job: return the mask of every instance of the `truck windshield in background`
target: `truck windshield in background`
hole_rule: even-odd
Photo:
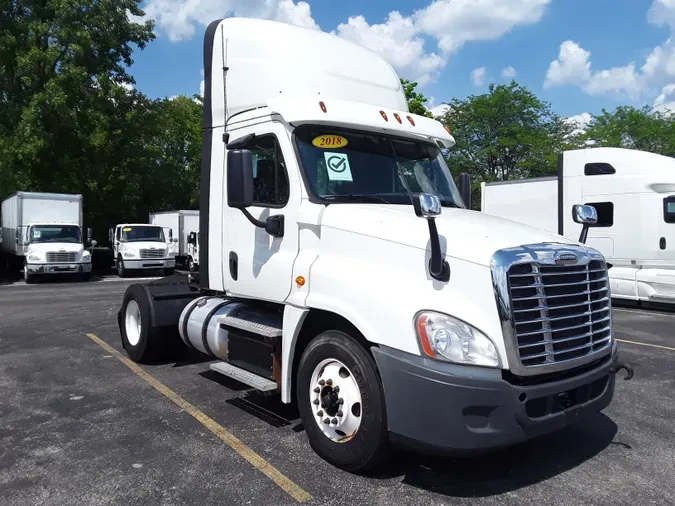
[[[77,244],[82,243],[82,237],[80,228],[75,225],[34,225],[30,227],[29,238],[31,243],[70,243]]]
[[[316,197],[331,202],[380,202],[394,204],[411,204],[410,198],[399,174],[399,167],[408,188],[414,193],[423,192],[437,196],[445,207],[465,207],[451,174],[443,158],[440,148],[430,143],[347,129],[305,125],[297,128],[294,134],[303,171],[311,191]]]
[[[142,241],[159,242],[166,243],[164,233],[161,227],[147,226],[131,226],[122,228],[121,237],[121,242],[138,242]]]

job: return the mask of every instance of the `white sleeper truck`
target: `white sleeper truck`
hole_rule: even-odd
[[[573,203],[584,203],[596,209],[598,219],[588,230],[587,244],[601,252],[612,267],[609,271],[611,293],[614,299],[650,304],[675,304],[675,162],[673,158],[643,151],[614,148],[589,148],[564,152],[559,157],[558,174],[552,177],[485,183],[481,185],[481,211],[520,222],[570,238],[578,238],[581,226],[574,222],[570,209]]]
[[[143,363],[171,350],[192,348],[213,357],[210,368],[263,392],[278,393],[283,403],[296,403],[311,447],[328,462],[353,472],[362,472],[380,463],[393,443],[436,452],[477,451],[510,445],[556,430],[605,408],[613,398],[616,372],[622,368],[612,330],[607,267],[603,255],[582,243],[464,208],[465,183],[458,191],[441,152],[455,141],[439,121],[409,113],[399,78],[388,63],[368,49],[329,34],[270,21],[232,18],[213,22],[206,30],[203,152],[200,195],[200,273],[184,280],[174,277],[127,287],[118,315],[122,344],[132,360]],[[593,222],[592,209],[575,206],[578,221]]]
[[[173,211],[150,213],[149,218],[149,224],[158,225],[170,230],[169,237],[173,242],[174,237],[178,240],[173,243],[175,254],[176,264],[184,267],[190,265],[191,255],[189,248],[189,233],[199,230],[199,210],[180,210]]]
[[[143,271],[162,270],[166,276],[173,275],[175,268],[175,253],[174,246],[178,239],[169,237],[170,228],[166,228],[157,225],[129,223],[127,224],[119,224],[109,232],[115,261],[115,266],[118,276],[122,278],[127,277],[131,271]]]
[[[87,238],[83,239],[83,195],[28,192],[18,192],[2,202],[2,248],[6,256],[10,272],[23,270],[25,283],[33,283],[41,276],[58,274],[71,275],[87,281],[90,277],[92,268],[91,253],[85,248],[85,244],[96,246],[96,241],[91,241],[91,229],[87,229]]]

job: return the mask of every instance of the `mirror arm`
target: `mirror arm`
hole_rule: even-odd
[[[448,282],[450,278],[450,270],[448,262],[442,257],[439,234],[438,233],[436,224],[434,218],[427,218],[429,230],[431,251],[431,256],[429,265],[429,269],[431,277],[439,281]]]
[[[240,209],[247,219],[256,227],[265,229],[268,234],[277,237],[282,237],[284,234],[284,215],[271,216],[265,221],[258,220],[251,215],[245,208],[240,208]]]
[[[589,224],[583,224],[579,240],[579,242],[584,244],[586,243],[589,230]]]

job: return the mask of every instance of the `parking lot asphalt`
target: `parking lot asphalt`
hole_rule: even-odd
[[[674,314],[616,308],[613,321],[623,360],[634,366],[636,376],[629,382],[618,378],[615,400],[607,410],[561,432],[514,448],[475,458],[432,458],[398,452],[383,469],[371,476],[356,476],[331,467],[312,452],[294,408],[282,405],[277,397],[259,397],[244,386],[209,371],[210,358],[194,354],[183,361],[132,368],[125,362],[115,318],[126,286],[135,281],[106,278],[100,282],[27,285],[18,283],[0,288],[0,505],[196,504],[275,505],[296,504],[347,505],[564,504],[675,504],[675,357]],[[429,420],[429,430],[443,430],[442,421]]]

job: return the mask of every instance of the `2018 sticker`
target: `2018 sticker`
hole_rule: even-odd
[[[312,140],[312,144],[317,147],[322,148],[341,148],[346,147],[348,143],[347,139],[341,136],[335,135],[322,135],[317,137]]]
[[[345,181],[352,182],[353,180],[349,162],[347,154],[326,152],[324,155],[327,168],[327,172],[329,180],[334,181]]]

